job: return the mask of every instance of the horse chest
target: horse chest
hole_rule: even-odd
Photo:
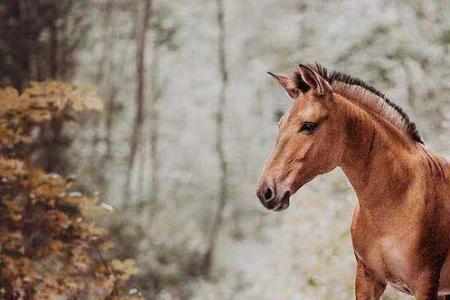
[[[384,238],[380,238],[367,245],[358,247],[358,242],[354,243],[355,252],[359,260],[364,263],[367,269],[371,271],[377,278],[396,287],[401,290],[407,290],[408,283],[413,276],[413,266],[409,259],[408,246],[396,239],[386,237]]]
[[[414,234],[404,235],[391,235],[387,234],[382,236],[371,230],[370,225],[354,216],[352,231],[353,248],[357,257],[374,276],[380,280],[391,285],[401,291],[408,293],[416,271],[416,266],[412,259],[411,259],[415,243]]]

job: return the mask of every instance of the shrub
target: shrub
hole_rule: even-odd
[[[48,173],[31,164],[31,157],[42,134],[52,121],[73,122],[84,111],[101,109],[101,103],[88,88],[57,82],[47,82],[43,83],[33,83],[21,93],[11,88],[0,89],[0,299],[110,299],[141,298],[126,291],[126,283],[135,271],[134,262],[130,260],[122,261],[109,258],[108,252],[113,246],[105,229],[98,226],[92,220],[102,208],[96,198],[78,192],[75,181],[53,173]]]

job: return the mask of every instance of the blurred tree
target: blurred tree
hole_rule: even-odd
[[[224,121],[224,117],[227,100],[228,76],[227,63],[226,42],[225,19],[225,13],[224,0],[217,0],[217,11],[216,18],[219,31],[218,44],[218,54],[221,85],[218,104],[215,117],[216,127],[216,138],[215,145],[219,163],[219,182],[218,204],[213,219],[211,231],[208,238],[208,242],[203,264],[204,273],[209,274],[211,269],[219,232],[223,221],[223,212],[227,201],[228,175],[228,166],[226,158],[224,142],[225,142],[224,131],[225,126]]]
[[[83,45],[89,25],[89,18],[86,17],[89,1],[85,0],[78,1],[66,0],[19,0],[17,1],[0,1],[0,8],[0,85],[6,85],[10,84],[20,90],[31,80],[60,79],[69,79],[75,70],[75,53]]]
[[[170,13],[166,7],[160,5],[153,10],[153,19],[152,26],[153,30],[152,51],[152,63],[150,72],[151,82],[151,99],[149,108],[150,114],[150,148],[151,168],[150,172],[151,180],[151,193],[153,201],[158,202],[159,198],[160,182],[159,178],[160,174],[159,140],[160,114],[160,101],[163,95],[164,90],[167,85],[167,80],[161,80],[161,72],[160,67],[161,61],[161,54],[163,46],[168,50],[174,51],[176,48],[174,41],[176,30],[176,26],[166,26],[165,21]]]
[[[75,71],[76,58],[76,52],[83,44],[90,25],[89,18],[86,17],[89,1],[85,0],[78,1],[66,0],[20,0],[16,1],[0,1],[0,85],[12,85],[21,91],[30,81],[37,80],[57,79],[66,80],[70,79]],[[36,161],[48,172],[57,171],[66,175],[70,169],[69,162],[64,156],[65,151],[72,140],[63,134],[64,122],[61,118],[52,118],[50,122],[46,123],[46,130],[41,131],[41,150]]]
[[[57,116],[63,116],[64,120],[73,121],[77,114],[93,109],[101,109],[101,103],[90,91],[83,88],[58,82],[34,83],[20,94],[13,88],[0,89],[0,245],[0,295],[2,299],[54,299],[59,296],[68,299],[140,299],[137,295],[129,295],[124,285],[135,272],[134,262],[130,260],[105,259],[105,255],[113,246],[105,230],[92,222],[92,218],[100,215],[104,210],[97,202],[95,198],[82,194],[76,190],[73,180],[64,178],[54,173],[49,174],[29,164],[30,158],[37,142],[35,132],[44,129],[44,125]]]
[[[118,6],[123,2],[116,0],[112,0],[96,3],[96,8],[101,16],[100,31],[100,38],[99,43],[101,47],[101,53],[94,77],[100,93],[105,102],[105,110],[102,118],[96,118],[92,120],[92,126],[95,128],[91,142],[90,157],[90,164],[96,171],[94,177],[95,185],[99,187],[101,195],[107,196],[108,192],[109,184],[107,176],[108,172],[103,172],[113,157],[112,149],[113,145],[113,133],[115,121],[121,108],[118,98],[119,85],[120,79],[117,75],[117,61],[115,52],[121,40],[118,35],[117,31],[118,21],[118,11],[124,8]],[[99,151],[99,147],[104,142],[107,148],[103,151]]]
[[[146,67],[146,60],[147,38],[152,6],[152,0],[134,0],[136,21],[135,26],[135,36],[136,48],[135,52],[136,76],[135,105],[135,113],[133,121],[132,134],[130,142],[130,152],[128,160],[128,173],[126,177],[125,197],[129,202],[131,193],[131,176],[135,161],[142,133],[142,126],[144,121],[145,97]]]
[[[160,185],[159,183],[160,161],[158,149],[159,143],[159,128],[160,108],[159,108],[161,96],[163,89],[160,82],[160,72],[159,67],[160,63],[161,45],[158,40],[153,43],[153,61],[151,73],[151,90],[152,92],[150,110],[151,119],[150,134],[151,168],[150,172],[151,180],[151,193],[153,201],[157,202],[159,199],[159,193]]]

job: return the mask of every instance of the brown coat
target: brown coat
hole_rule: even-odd
[[[337,167],[341,167],[348,178],[357,195],[358,203],[354,212],[351,229],[354,251],[357,262],[356,281],[356,299],[380,299],[387,283],[401,291],[413,295],[418,299],[437,299],[438,295],[450,295],[450,163],[443,158],[433,154],[425,148],[415,126],[401,109],[392,103],[380,93],[358,79],[339,73],[329,73],[319,65],[301,65],[293,76],[273,75],[293,99],[293,105],[280,121],[280,129],[276,144],[259,180],[257,194],[263,205],[269,209],[280,211],[289,207],[289,198],[302,186],[320,174],[326,173]]]

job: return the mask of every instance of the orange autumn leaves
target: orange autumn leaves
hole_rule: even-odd
[[[0,294],[0,299],[50,299],[58,297],[69,299],[140,299],[135,295],[130,295],[126,283],[137,270],[132,260],[121,261],[109,257],[109,251],[113,246],[105,229],[96,225],[93,221],[97,212],[102,210],[96,198],[79,193],[73,180],[64,178],[56,174],[47,174],[42,170],[29,164],[30,147],[38,136],[35,131],[44,130],[43,124],[57,117],[69,122],[75,121],[80,113],[90,110],[100,110],[103,106],[90,89],[59,82],[47,82],[43,83],[31,83],[29,88],[20,93],[11,88],[0,89]]]
[[[0,143],[2,147],[12,147],[18,143],[25,142],[31,142],[32,136],[30,130],[37,126],[54,118],[64,117],[67,121],[74,120],[74,113],[78,113],[89,110],[102,110],[102,103],[95,95],[91,88],[78,86],[53,81],[42,83],[32,82],[29,87],[21,93],[12,88],[8,88],[0,89]]]

